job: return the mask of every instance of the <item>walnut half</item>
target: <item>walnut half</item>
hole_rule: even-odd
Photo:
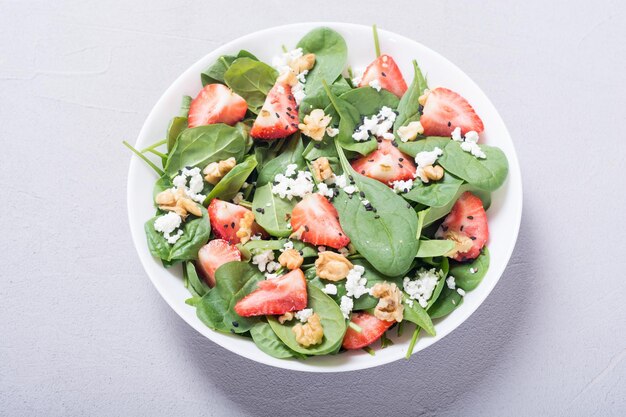
[[[315,261],[316,273],[320,278],[326,279],[332,281],[338,281],[347,277],[349,271],[353,268],[353,264],[348,259],[342,255],[331,251],[325,251],[318,254],[318,259]]]
[[[184,189],[179,188],[174,191],[170,189],[161,192],[154,198],[160,210],[172,211],[181,216],[184,220],[188,215],[190,213],[201,218],[202,214],[199,205],[188,197],[185,193]]]
[[[301,254],[297,250],[293,249],[287,249],[279,256],[278,260],[280,264],[290,270],[298,269],[302,264],[304,259]]]
[[[240,239],[240,243],[244,244],[250,240],[252,235],[252,228],[255,218],[254,214],[250,211],[246,211],[244,215],[239,222],[239,228],[237,231],[236,236]]]
[[[378,319],[386,321],[394,321],[401,322],[403,318],[403,311],[404,307],[402,303],[402,291],[397,287],[395,283],[382,282],[374,285],[371,290],[371,295],[374,297],[379,299],[377,306],[375,307],[374,314]]]
[[[324,110],[320,109],[314,109],[309,114],[304,117],[303,122],[298,125],[301,132],[315,141],[321,141],[323,138],[327,127],[330,123],[332,118],[328,115],[325,115]]]
[[[304,347],[316,345],[322,342],[324,334],[323,327],[319,315],[315,313],[310,316],[305,324],[297,323],[292,329],[295,335],[297,343]]]
[[[204,179],[209,183],[214,185],[218,183],[229,171],[233,169],[236,164],[236,161],[234,157],[231,157],[227,159],[217,162],[213,162],[209,164],[204,168],[203,173],[205,175]]]
[[[460,253],[464,253],[470,250],[473,245],[473,241],[466,235],[462,233],[457,232],[453,230],[449,230],[443,234],[443,238],[454,242],[455,246],[452,250],[445,254],[445,256],[452,258]]]
[[[312,166],[313,174],[319,183],[321,182],[333,176],[333,172],[329,162],[328,158],[324,157],[320,157],[313,161]]]

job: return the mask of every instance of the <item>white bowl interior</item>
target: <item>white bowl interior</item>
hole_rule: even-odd
[[[415,353],[433,344],[451,332],[470,316],[486,298],[501,276],[515,246],[521,218],[522,204],[521,175],[513,143],[503,121],[491,102],[478,86],[463,72],[444,57],[415,41],[384,30],[379,30],[381,49],[395,58],[409,84],[412,79],[412,59],[417,60],[431,87],[444,86],[458,92],[470,102],[485,123],[485,133],[481,135],[481,141],[501,148],[507,156],[510,167],[509,177],[503,187],[493,194],[493,203],[488,212],[490,233],[489,248],[491,256],[491,266],[482,283],[465,296],[464,303],[448,316],[436,322],[437,337],[424,336],[416,343]],[[303,361],[276,359],[260,351],[251,340],[238,336],[218,333],[205,326],[196,316],[195,309],[184,302],[190,296],[183,284],[180,266],[167,270],[149,253],[143,229],[144,222],[153,216],[152,189],[156,177],[152,170],[133,157],[130,164],[128,184],[128,213],[133,240],[140,259],[148,275],[163,298],[186,322],[206,337],[219,345],[251,360],[286,369],[320,372],[333,372],[363,369],[391,362],[404,357],[412,330],[408,330],[394,345],[383,350],[378,349],[374,357],[362,351],[355,351],[333,356],[313,357]],[[281,52],[281,44],[291,48],[308,31],[319,26],[328,26],[342,34],[348,44],[349,63],[353,68],[364,67],[375,58],[371,27],[344,23],[306,23],[277,27],[254,33],[233,41],[208,54],[185,71],[166,91],[151,111],[137,139],[136,148],[142,148],[163,138],[170,119],[178,113],[182,95],[195,96],[201,88],[200,73],[222,54],[235,53],[240,49],[247,49],[266,62]]]

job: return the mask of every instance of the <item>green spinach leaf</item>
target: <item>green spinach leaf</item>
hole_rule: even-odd
[[[324,89],[321,88],[306,95],[300,104],[299,109],[299,119],[301,123],[305,116],[315,109],[326,109],[330,103],[330,100]],[[344,78],[340,76],[330,87],[331,91],[337,96],[338,96],[352,89],[352,88]]]
[[[247,157],[242,163],[238,164],[230,171],[218,182],[207,196],[203,203],[206,207],[214,198],[218,198],[222,200],[228,201],[234,198],[257,165],[257,161],[253,155]]]
[[[304,53],[314,53],[316,58],[316,63],[312,70],[306,75],[305,92],[308,94],[322,88],[323,80],[330,84],[339,77],[345,68],[347,60],[347,46],[345,41],[341,35],[332,29],[325,27],[321,27],[312,30],[308,33],[298,42],[297,47],[302,48]]]
[[[245,57],[236,59],[224,74],[224,78],[227,85],[236,93],[243,97],[246,101],[251,112],[258,114],[264,103],[266,97],[268,93],[274,85],[279,73],[270,66],[262,62]]]
[[[420,245],[416,257],[421,258],[429,258],[443,256],[455,247],[455,243],[449,240],[420,240]]]
[[[470,191],[481,199],[486,210],[489,206],[491,201],[490,193],[487,191],[481,190],[468,184],[462,184],[456,194],[446,205],[439,207],[431,207],[424,220],[424,227],[429,226],[438,220],[446,216],[451,210],[454,204],[465,191]]]
[[[433,324],[431,318],[424,308],[421,307],[417,301],[413,300],[412,306],[404,303],[404,320],[412,322],[424,329],[429,335],[435,336],[436,332]]]
[[[431,136],[425,138],[414,141],[408,142],[403,142],[399,141],[398,149],[402,152],[411,156],[411,157],[415,157],[419,152],[428,151],[432,151],[437,147],[444,151],[446,145],[452,141],[452,138],[446,137]]]
[[[267,322],[261,321],[254,325],[250,330],[251,336],[255,344],[260,350],[273,357],[281,359],[289,358],[294,356],[303,357],[302,355],[295,352],[288,348],[273,331],[271,327]]]
[[[504,182],[508,173],[508,162],[505,155],[499,148],[486,145],[479,145],[486,155],[486,159],[479,159],[462,150],[459,143],[455,141],[450,141],[446,146],[443,154],[438,161],[446,170],[463,179],[470,184],[487,191],[493,191],[500,187]]]
[[[423,183],[418,177],[414,182],[413,188],[407,193],[401,194],[405,199],[416,202],[431,207],[440,207],[444,206],[453,200],[464,181],[446,172],[441,180],[435,182]]]
[[[441,294],[432,306],[428,311],[428,313],[432,319],[440,318],[445,316],[449,314],[462,304],[463,298],[457,291],[444,286]]]
[[[419,97],[424,94],[424,90],[428,88],[426,80],[421,71],[416,61],[413,61],[414,71],[414,78],[408,89],[403,96],[398,106],[398,115],[394,124],[394,134],[396,134],[399,127],[407,125],[413,121],[419,121],[420,117],[420,106],[418,100]]]
[[[204,296],[210,289],[204,281],[198,276],[197,271],[193,262],[185,262],[183,269],[184,275],[188,283],[196,294],[200,297]]]
[[[257,186],[260,187],[273,181],[275,176],[280,173],[284,173],[288,165],[293,164],[297,165],[298,170],[302,170],[306,167],[306,163],[303,157],[303,145],[302,140],[299,134],[293,134],[288,140],[287,146],[281,150],[281,153],[276,157],[265,164],[257,179]]]
[[[295,199],[291,200],[283,199],[271,192],[272,183],[269,183],[256,189],[252,204],[256,222],[262,227],[271,235],[277,237],[288,237],[292,232],[289,223],[289,217],[296,203]]]
[[[484,247],[481,254],[477,258],[470,262],[466,263],[459,263],[455,261],[451,261],[450,274],[455,277],[456,285],[466,291],[470,291],[476,288],[481,282],[488,270],[490,262],[490,256],[487,247]]]
[[[232,64],[237,58],[247,57],[253,60],[259,60],[252,54],[245,50],[240,50],[236,56],[232,55],[224,55],[218,58],[217,61],[201,73],[201,79],[203,86],[209,84],[220,83],[225,84],[224,75],[225,73]]]

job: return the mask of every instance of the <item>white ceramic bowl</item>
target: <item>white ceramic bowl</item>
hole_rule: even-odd
[[[409,84],[413,75],[411,60],[417,60],[431,87],[444,86],[458,92],[470,102],[484,122],[485,131],[481,136],[481,141],[500,147],[508,158],[510,169],[507,181],[493,196],[493,202],[488,212],[490,232],[489,248],[491,256],[491,266],[482,283],[466,295],[463,304],[447,317],[436,321],[437,337],[424,336],[416,343],[415,353],[439,341],[466,320],[480,305],[493,289],[503,272],[514,248],[520,224],[522,208],[522,190],[520,169],[512,141],[503,121],[486,95],[467,75],[444,57],[415,41],[385,30],[379,30],[381,49],[395,58]],[[153,216],[152,187],[157,178],[151,169],[134,156],[130,164],[128,183],[128,213],[133,240],[140,259],[148,275],[163,298],[189,325],[218,345],[251,360],[286,369],[317,372],[333,372],[363,369],[380,365],[404,358],[411,332],[407,331],[394,345],[383,350],[378,349],[374,357],[360,350],[332,356],[312,357],[304,361],[276,359],[260,351],[251,340],[240,336],[218,333],[205,326],[196,316],[195,308],[184,303],[190,295],[184,287],[180,267],[167,270],[149,253],[143,228],[144,222]],[[136,147],[142,148],[163,138],[170,119],[178,113],[182,95],[196,96],[201,87],[200,73],[221,55],[236,52],[241,49],[249,50],[265,62],[271,62],[271,58],[281,52],[281,44],[292,48],[302,36],[315,27],[328,26],[342,34],[348,44],[349,64],[353,67],[365,67],[375,57],[371,27],[344,23],[302,23],[272,28],[251,34],[228,43],[205,56],[183,73],[165,92],[154,107],[145,122],[137,140]]]

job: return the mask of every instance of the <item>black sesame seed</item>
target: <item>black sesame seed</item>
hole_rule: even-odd
[[[279,118],[280,118],[280,116],[276,111],[275,113],[276,117]]]
[[[451,127],[451,123],[452,122],[448,121],[447,126],[450,127]]]
[[[257,208],[256,211],[262,214],[264,214],[265,211],[264,208]]]
[[[398,163],[398,166],[402,169],[403,169],[403,165],[400,163]]]
[[[285,125],[285,130],[288,130],[289,129],[289,125]]]
[[[473,220],[474,217],[470,215],[471,216],[467,216],[467,219],[472,220]]]
[[[401,162],[405,161],[404,160],[403,156],[402,158],[401,156],[398,160]]]
[[[360,191],[359,194],[361,197],[361,198],[365,198],[365,193],[362,191]]]
[[[291,107],[287,107],[287,110],[290,111],[293,109]]]
[[[418,104],[418,111],[420,114],[423,113],[424,106],[420,104],[419,106]]]
[[[377,211],[377,209],[373,207],[372,206],[372,210],[375,214]]]
[[[380,215],[375,215],[374,217],[375,219],[379,219],[380,217]]]
[[[340,236],[342,236],[344,235],[340,232],[338,232],[339,237]]]
[[[407,204],[407,208],[411,209],[412,207],[408,202]]]
[[[381,72],[381,75],[384,77],[386,77],[386,73],[385,72]]]
[[[238,327],[239,325],[240,324],[236,321],[232,321],[232,325],[235,327]]]
[[[470,239],[472,240],[476,240],[476,237],[475,236],[471,236]]]
[[[224,228],[228,228],[228,224],[224,224],[223,226]]]
[[[394,140],[393,142],[392,140],[392,145],[397,148],[399,146],[397,142]]]
[[[298,251],[301,256],[303,255],[303,250],[300,250]]]
[[[309,232],[309,228],[306,224],[304,227],[305,232]]]
[[[364,175],[365,173],[365,171],[363,170],[361,170],[361,174]]]
[[[348,175],[349,180],[351,181],[355,180],[354,179],[352,175]]]
[[[291,119],[295,119],[295,116],[291,114],[288,114],[288,115]]]
[[[232,222],[231,225],[231,226],[234,230],[235,226],[235,222]]]
[[[464,225],[461,225],[460,230],[461,231],[463,231],[464,227]]]

